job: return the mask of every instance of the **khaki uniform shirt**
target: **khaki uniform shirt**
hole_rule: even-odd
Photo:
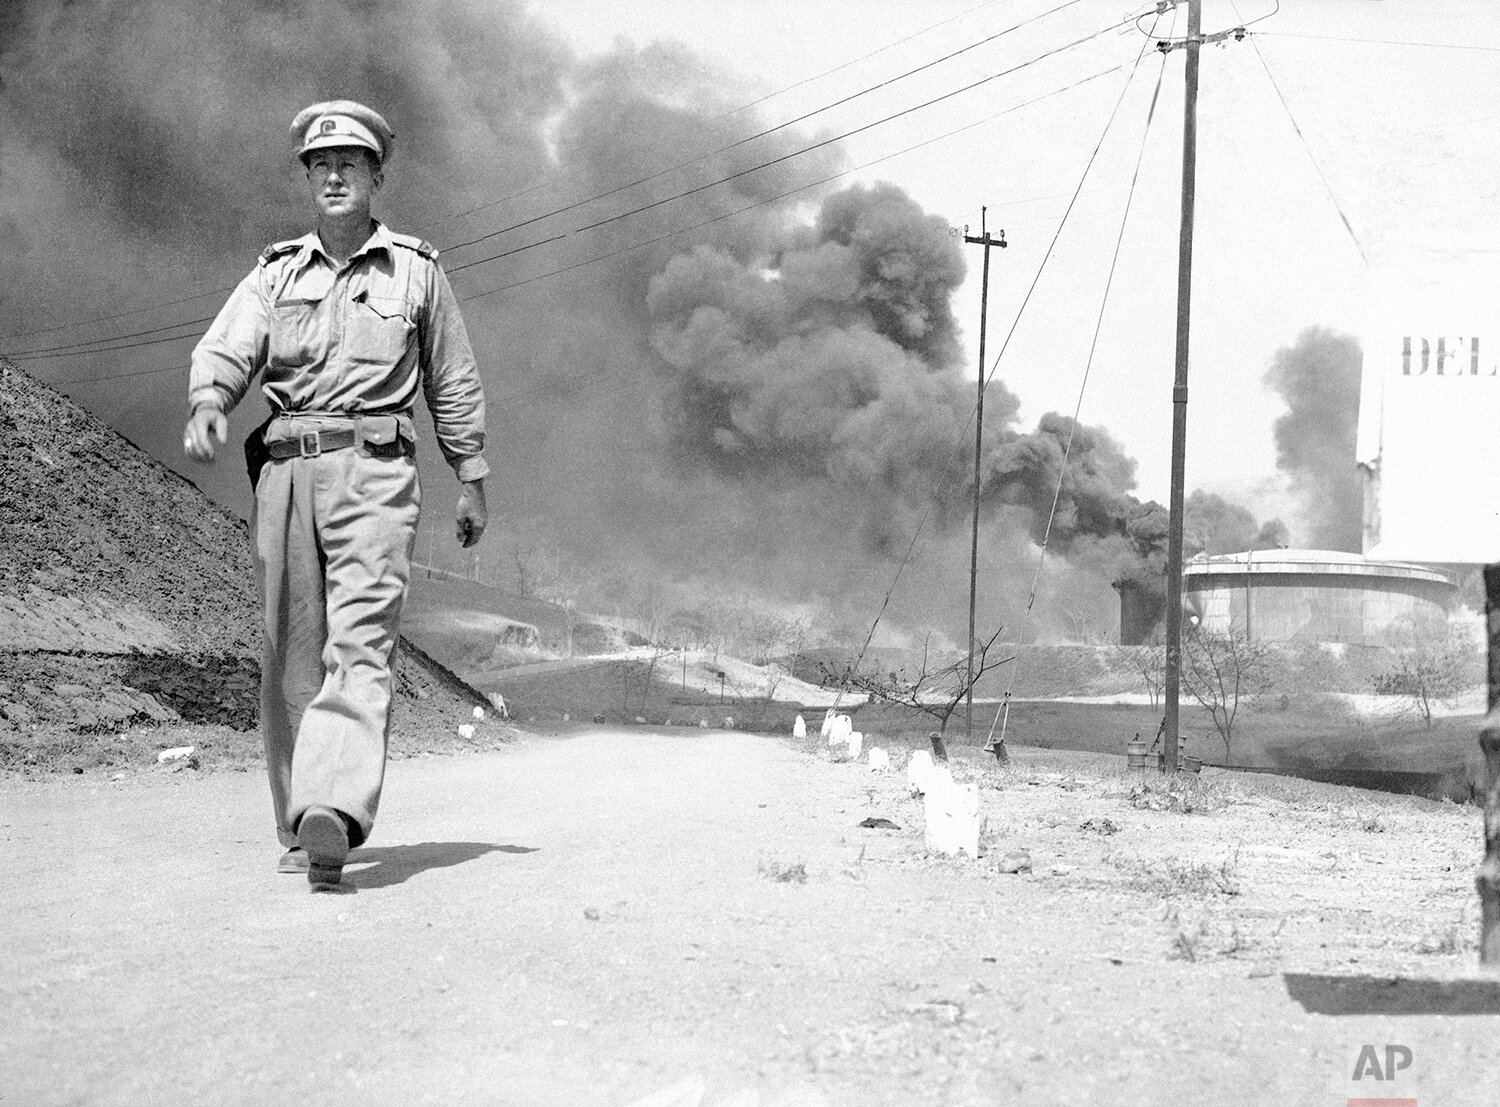
[[[256,267],[235,289],[193,352],[189,390],[190,407],[210,406],[228,412],[237,404],[258,372],[263,373],[262,389],[274,413],[383,414],[410,417],[421,385],[441,450],[461,481],[479,480],[489,472],[483,456],[485,411],[481,382],[456,298],[431,246],[411,236],[393,233],[377,221],[367,242],[341,267],[323,250],[317,232],[267,248]]]

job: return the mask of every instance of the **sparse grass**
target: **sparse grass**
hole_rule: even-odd
[[[1217,865],[1168,857],[1155,862],[1129,861],[1122,863],[1121,868],[1132,869],[1130,884],[1153,895],[1165,898],[1184,896],[1234,896],[1240,894],[1241,886],[1238,874],[1239,851],[1237,847]]]
[[[1172,960],[1183,960],[1194,962],[1199,959],[1199,948],[1203,935],[1201,930],[1191,933],[1179,928],[1172,938],[1168,958]]]
[[[1359,826],[1362,831],[1368,833],[1383,833],[1387,831],[1388,825],[1379,812],[1372,812],[1366,814],[1360,821]]]
[[[1445,956],[1474,953],[1479,949],[1479,923],[1472,915],[1469,904],[1464,904],[1457,912],[1446,920],[1433,920],[1410,946],[1413,952],[1424,955]]]
[[[1235,917],[1231,915],[1225,920],[1210,916],[1201,917],[1191,923],[1186,923],[1175,905],[1168,905],[1161,918],[1169,933],[1167,959],[1195,962],[1212,957],[1234,957],[1249,950],[1250,944],[1244,936]]]
[[[758,874],[777,883],[806,883],[808,876],[805,861],[792,862],[762,857],[758,864]]]
[[[238,731],[222,725],[169,724],[160,726],[136,726],[114,734],[83,734],[62,726],[36,727],[23,732],[12,731],[0,736],[0,771],[35,775],[157,772],[156,756],[162,749],[195,745],[200,767],[236,770],[258,767],[263,762],[259,733]]]
[[[1402,814],[1413,811],[1405,797],[1385,797],[1375,794],[1364,797],[1352,797],[1349,803],[1330,802],[1320,805],[1331,829],[1342,832],[1353,831],[1368,834],[1396,833],[1407,823]]]
[[[1413,945],[1414,952],[1430,955],[1452,955],[1463,951],[1467,945],[1456,925],[1451,923],[1445,926],[1432,929],[1426,932]]]
[[[200,770],[260,771],[264,765],[263,744],[259,729],[241,730],[219,724],[170,723],[132,726],[115,733],[82,733],[61,724],[0,731],[0,772],[25,776],[131,774],[160,771],[156,758],[161,749],[194,745]],[[516,729],[490,715],[480,722],[456,709],[445,719],[435,710],[419,712],[398,701],[395,711],[389,753],[391,760],[434,754],[466,753],[497,748],[515,739]],[[465,740],[456,729],[463,722],[476,724],[475,737]]]
[[[1128,782],[1125,798],[1132,807],[1144,810],[1207,814],[1222,809],[1227,803],[1226,790],[1222,783],[1193,774],[1178,774],[1174,776],[1150,773]]]

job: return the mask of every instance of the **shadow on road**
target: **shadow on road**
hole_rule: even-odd
[[[1315,974],[1286,973],[1283,977],[1289,996],[1310,1013],[1333,1015],[1500,1015],[1500,980],[1438,980],[1389,976],[1342,976]]]
[[[523,854],[537,851],[538,847],[474,842],[425,842],[381,847],[361,847],[350,852],[346,865],[360,868],[346,868],[342,881],[359,889],[381,888],[397,884],[420,872],[469,862],[492,852]]]

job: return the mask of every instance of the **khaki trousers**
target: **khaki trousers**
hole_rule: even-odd
[[[360,444],[315,456],[269,461],[260,473],[251,521],[264,633],[261,693],[261,721],[277,834],[283,846],[294,845],[298,821],[310,805],[327,805],[345,813],[358,825],[350,845],[362,843],[372,831],[384,777],[393,685],[392,672],[419,513],[420,491],[415,461],[407,456],[375,457]]]

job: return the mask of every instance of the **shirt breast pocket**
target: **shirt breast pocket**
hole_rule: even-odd
[[[321,352],[326,345],[325,318],[320,300],[290,298],[276,301],[273,310],[270,330],[269,353],[270,364],[275,367],[298,368],[309,365],[319,359]]]
[[[351,360],[358,363],[393,365],[401,360],[409,347],[415,328],[408,303],[403,299],[374,296],[366,296],[350,305],[349,326],[347,334],[348,353]]]

